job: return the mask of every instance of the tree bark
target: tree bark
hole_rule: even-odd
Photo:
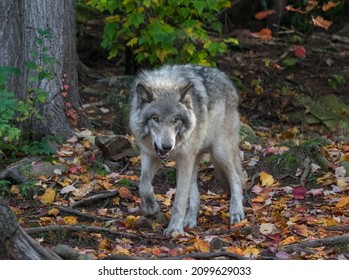
[[[76,14],[75,0],[64,0],[60,1],[50,0],[46,1],[38,0],[1,0],[0,5],[0,44],[0,65],[19,68],[21,72],[20,77],[11,77],[8,84],[8,89],[14,91],[16,98],[25,100],[32,88],[39,88],[49,94],[45,103],[35,105],[43,120],[31,116],[29,123],[25,123],[25,129],[30,129],[35,132],[38,138],[49,134],[62,136],[66,138],[72,135],[75,127],[90,127],[89,121],[82,107],[78,90],[77,62],[76,41]],[[30,83],[29,78],[33,76],[33,71],[24,67],[25,63],[33,60],[32,52],[37,29],[52,31],[52,38],[45,41],[45,47],[49,47],[47,55],[54,56],[59,62],[53,65],[54,79],[50,80],[44,79]]]
[[[43,247],[28,235],[19,225],[15,216],[11,210],[8,206],[4,201],[0,199],[0,259],[14,259],[29,260],[52,259],[61,259],[59,256],[50,250]]]

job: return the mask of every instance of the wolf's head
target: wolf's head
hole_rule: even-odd
[[[168,159],[170,152],[176,148],[180,144],[182,140],[189,136],[196,121],[192,106],[192,94],[194,87],[193,83],[188,83],[184,86],[178,88],[172,87],[156,87],[148,85],[143,82],[139,82],[135,88],[135,97],[134,103],[139,113],[136,117],[138,124],[136,130],[132,132],[137,136],[144,138],[150,137],[154,149],[158,157],[164,161]],[[132,128],[132,118],[131,120],[131,130]]]

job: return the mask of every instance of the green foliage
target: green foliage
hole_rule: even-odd
[[[34,181],[28,181],[23,183],[19,186],[20,192],[20,194],[24,197],[31,197],[35,191],[38,187]]]
[[[331,88],[335,89],[341,85],[344,81],[344,77],[341,75],[336,74],[332,74],[328,79],[328,84]]]
[[[9,195],[10,194],[10,190],[11,182],[6,180],[0,180],[0,197],[5,197]]]
[[[38,152],[49,153],[49,149],[44,145],[48,144],[44,141],[40,143],[33,143],[30,145],[19,145],[25,143],[24,136],[19,128],[19,124],[25,121],[32,122],[34,118],[44,121],[38,109],[38,105],[47,102],[48,92],[38,87],[38,82],[45,80],[51,80],[55,77],[52,68],[58,61],[52,56],[48,55],[49,47],[44,43],[53,36],[51,30],[41,29],[36,29],[36,35],[33,40],[33,46],[28,50],[31,57],[30,61],[25,63],[25,67],[29,72],[28,82],[33,85],[28,91],[28,96],[24,99],[20,100],[15,97],[13,92],[7,90],[7,86],[9,75],[20,75],[20,69],[13,67],[5,67],[0,65],[0,150],[0,154],[6,150],[12,153],[22,150],[21,152],[26,152],[37,154]],[[30,138],[31,131],[28,136]]]
[[[204,65],[214,65],[212,58],[218,54],[226,51],[228,43],[237,44],[237,40],[231,38],[224,41],[218,41],[211,39],[208,33],[208,29],[215,32],[221,33],[222,29],[222,24],[217,20],[216,16],[219,11],[226,7],[230,7],[230,1],[226,0],[210,0],[206,1],[190,0],[172,0],[168,1],[160,0],[148,0],[144,1],[134,0],[121,1],[107,0],[91,0],[86,3],[102,12],[107,12],[111,14],[106,19],[102,46],[109,50],[109,58],[113,58],[117,55],[119,50],[123,50],[126,46],[132,48],[134,52],[137,63],[149,63],[153,65],[161,63],[183,63],[187,62],[196,63]]]
[[[306,158],[309,158],[311,162],[319,165],[323,168],[326,168],[323,163],[322,158],[319,154],[320,148],[329,143],[326,139],[319,138],[315,139],[308,140],[302,143],[298,144],[293,141],[288,141],[284,143],[289,149],[281,154],[275,154],[269,157],[269,161],[272,165],[273,169],[277,170],[282,169],[291,170],[295,170],[302,167],[302,164]]]

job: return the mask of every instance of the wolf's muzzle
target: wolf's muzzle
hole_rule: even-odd
[[[169,157],[169,152],[172,150],[173,146],[167,145],[163,145],[162,149],[159,148],[155,142],[154,143],[154,148],[158,157],[161,159],[159,160],[166,161]]]

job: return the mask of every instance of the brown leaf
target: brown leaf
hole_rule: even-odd
[[[129,189],[125,187],[120,187],[118,190],[119,195],[121,198],[132,199],[133,199],[133,195]]]
[[[325,4],[322,6],[322,10],[325,12],[339,5],[341,3],[339,2],[335,3],[331,1],[329,1],[329,2]]]
[[[198,236],[195,241],[194,246],[198,251],[203,252],[205,253],[210,252],[210,243],[207,241],[205,241],[201,240]]]
[[[277,12],[274,10],[265,10],[267,11],[262,11],[255,14],[255,18],[258,20],[261,20]]]
[[[259,38],[265,40],[271,40],[272,38],[272,31],[268,28],[264,28],[258,32],[255,32],[251,33],[251,36],[257,38]]]
[[[335,206],[338,208],[342,208],[349,204],[349,196],[345,197],[343,197],[339,199]]]
[[[333,22],[328,20],[326,20],[320,16],[315,17],[317,18],[312,18],[312,21],[315,26],[323,28],[327,30],[328,30],[330,26],[331,26]]]

